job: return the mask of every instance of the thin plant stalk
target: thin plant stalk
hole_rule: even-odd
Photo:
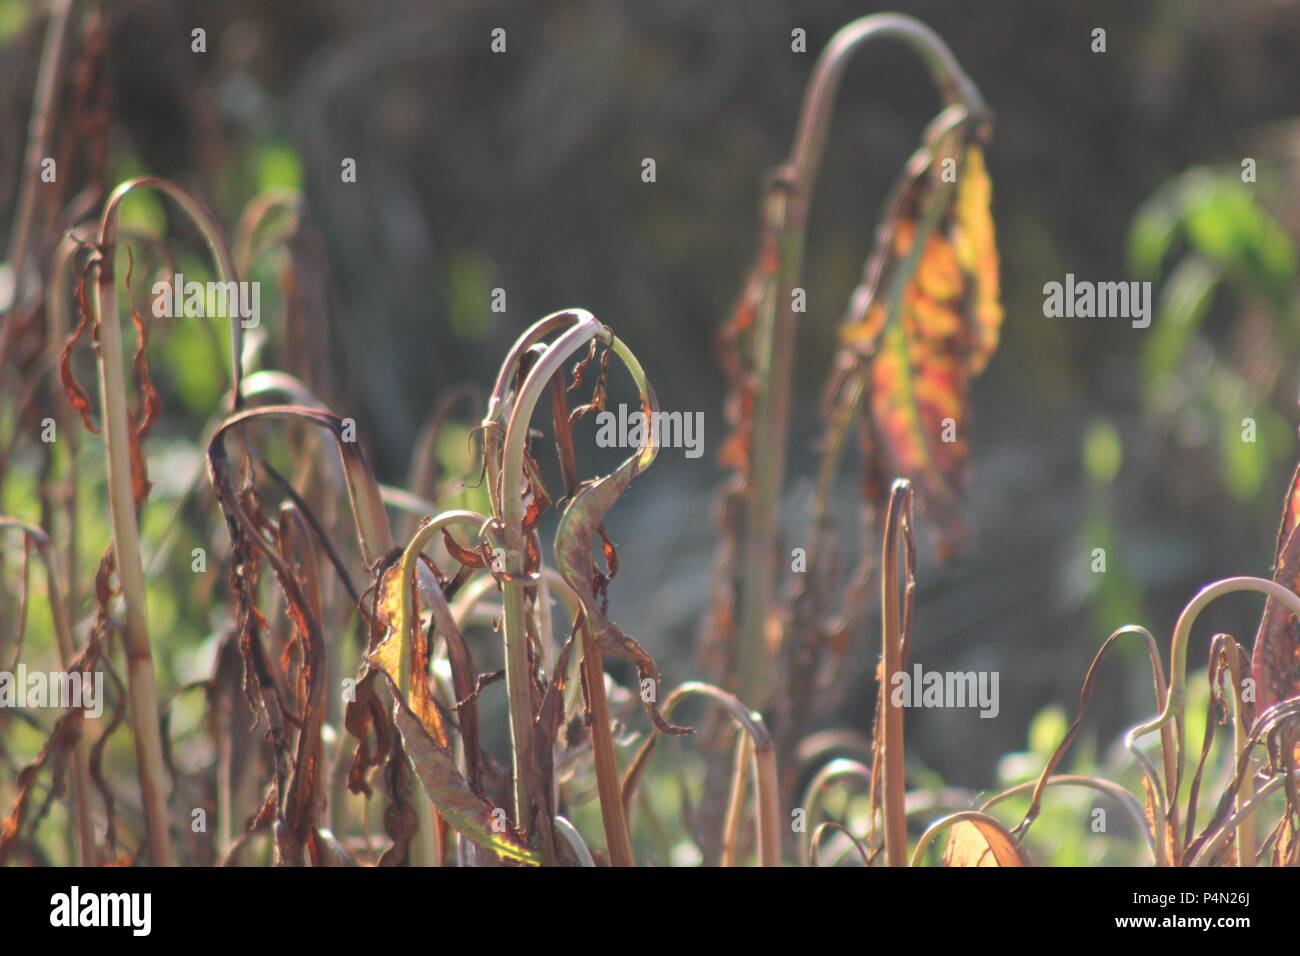
[[[737,742],[735,752],[735,767],[733,773],[732,784],[724,826],[724,834],[721,856],[721,867],[733,867],[737,865],[739,838],[743,814],[747,772],[753,757],[752,745],[748,736],[741,733]]]
[[[171,864],[169,823],[166,804],[166,770],[163,754],[140,541],[132,479],[130,423],[128,419],[122,338],[119,321],[114,263],[117,235],[117,219],[122,201],[136,189],[153,188],[173,199],[200,230],[213,256],[221,282],[236,282],[235,270],[219,224],[201,201],[188,191],[164,179],[145,177],[124,182],[107,198],[101,218],[98,239],[101,259],[93,292],[93,308],[100,344],[98,357],[101,408],[107,460],[109,509],[113,533],[114,557],[126,610],[124,641],[127,659],[128,707],[135,736],[138,768],[152,863],[162,866]],[[238,316],[231,316],[232,408],[240,407],[242,325]]]
[[[597,336],[609,337],[608,330],[585,310],[573,310],[544,318],[522,335],[504,364],[485,421],[489,483],[504,542],[503,619],[507,693],[510,717],[515,821],[522,829],[529,829],[533,805],[533,731],[534,709],[525,605],[523,508],[520,491],[523,484],[525,443],[533,410],[550,380],[568,358]],[[505,390],[505,383],[525,351],[547,331],[563,324],[570,325],[541,355],[527,375],[511,407],[502,448],[498,423],[491,418]],[[491,469],[499,447],[500,456],[497,474]]]
[[[1154,697],[1157,707],[1162,707],[1166,694],[1165,677],[1158,648],[1154,637],[1149,630],[1138,625],[1126,625],[1113,631],[1094,656],[1086,674],[1080,693],[1078,716],[1067,730],[1063,739],[1045,765],[1034,787],[1030,802],[1024,816],[1014,832],[1017,837],[1022,838],[1039,814],[1043,792],[1049,779],[1073,742],[1083,723],[1091,697],[1098,670],[1112,648],[1123,638],[1131,635],[1141,637],[1146,647],[1153,674]],[[1166,726],[1162,731],[1162,745],[1165,758],[1165,769],[1168,779],[1177,775],[1171,726]],[[1156,850],[1154,833],[1148,833],[1148,822],[1139,814],[1144,832],[1155,856]]]
[[[591,713],[591,735],[594,761],[607,850],[611,866],[622,867],[636,866],[622,795],[621,780],[614,748],[610,714],[604,682],[603,657],[584,615],[581,626],[583,653],[582,667]]]
[[[1170,827],[1165,824],[1165,800],[1172,804],[1177,798],[1177,774],[1162,787],[1149,761],[1136,745],[1138,738],[1173,725],[1176,754],[1184,753],[1185,738],[1182,717],[1185,709],[1187,656],[1191,629],[1201,611],[1214,600],[1223,595],[1239,591],[1257,591],[1277,600],[1300,619],[1300,597],[1276,582],[1256,577],[1242,576],[1220,580],[1203,588],[1188,604],[1178,618],[1172,637],[1168,691],[1162,712],[1151,720],[1132,728],[1125,737],[1125,746],[1139,761],[1152,784],[1151,789],[1157,808],[1159,860],[1162,866],[1176,863],[1176,849],[1173,845]]]
[[[832,108],[847,64],[860,45],[877,38],[896,37],[908,43],[925,60],[947,104],[962,103],[972,117],[986,117],[989,111],[973,81],[963,72],[945,44],[932,30],[913,18],[895,14],[876,14],[851,22],[835,34],[819,58],[805,95],[791,158],[786,162],[774,213],[777,222],[779,269],[774,293],[759,311],[752,360],[757,390],[755,398],[751,459],[757,466],[751,469],[753,485],[748,495],[742,559],[742,590],[737,629],[741,698],[763,707],[770,691],[770,664],[766,648],[766,628],[777,584],[778,514],[784,483],[796,319],[791,295],[800,282],[809,208],[824,149]]]
[[[37,194],[42,187],[40,175],[41,163],[49,154],[51,122],[63,72],[72,0],[56,0],[52,4],[39,67],[28,131],[28,139],[20,191],[7,256],[11,264],[13,279],[11,305],[6,313],[4,327],[0,334],[0,355],[9,355],[13,335],[17,334],[17,314],[23,304]],[[0,365],[0,386],[3,382],[7,366]]]
[[[95,294],[95,312],[101,317],[99,339],[100,396],[108,466],[108,492],[115,562],[125,603],[126,625],[123,636],[127,660],[128,698],[152,862],[158,866],[170,866],[171,858],[166,792],[166,773],[161,737],[138,526],[131,474],[129,426],[123,370],[123,351],[112,268],[103,265]]]
[[[904,709],[894,704],[890,691],[893,676],[903,670],[902,650],[905,638],[899,575],[900,549],[909,547],[905,539],[905,530],[911,510],[911,484],[901,479],[893,486],[886,520],[882,560],[882,678],[879,685],[880,711],[883,716],[883,747],[882,802],[886,862],[891,866],[907,866],[907,826],[905,802]]]
[[[1235,806],[1239,814],[1234,843],[1238,867],[1254,867],[1257,843],[1255,815],[1239,813],[1250,801],[1254,793],[1254,772],[1250,769],[1252,744],[1251,737],[1251,728],[1247,725],[1241,695],[1243,680],[1249,672],[1248,663],[1243,660],[1240,646],[1234,641],[1229,641],[1225,650],[1233,703],[1233,725],[1234,753],[1238,764],[1245,763],[1247,769],[1241,776],[1240,786],[1235,793]]]
[[[54,556],[50,538],[40,529],[12,518],[0,517],[0,528],[17,528],[34,543],[38,556],[46,568],[48,596],[54,633],[61,665],[69,674],[74,666],[76,656],[67,601],[57,560]],[[75,810],[78,853],[78,866],[94,866],[98,863],[95,838],[90,808],[91,778],[84,738],[84,713],[80,719],[82,725],[72,749],[73,783],[73,801]]]
[[[755,829],[759,866],[780,866],[781,830],[776,752],[771,736],[760,714],[750,710],[735,696],[713,685],[692,681],[678,686],[663,700],[662,713],[666,720],[681,700],[693,696],[703,697],[719,704],[742,732],[748,735],[754,754],[752,766],[755,795]],[[625,804],[630,804],[656,743],[663,734],[655,732],[647,738],[625,773],[623,784],[623,797]]]

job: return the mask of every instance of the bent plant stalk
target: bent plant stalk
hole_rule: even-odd
[[[1172,725],[1177,766],[1181,769],[1181,757],[1185,746],[1183,720],[1186,697],[1187,655],[1191,629],[1202,610],[1218,597],[1240,591],[1255,591],[1275,599],[1300,619],[1300,597],[1276,582],[1255,577],[1241,576],[1221,580],[1205,587],[1189,602],[1177,620],[1171,642],[1168,690],[1163,709],[1155,718],[1131,729],[1125,737],[1125,746],[1137,759],[1149,781],[1151,793],[1158,812],[1154,815],[1160,830],[1156,835],[1159,864],[1169,866],[1178,864],[1178,854],[1167,818],[1177,801],[1178,773],[1167,779],[1164,788],[1149,759],[1137,746],[1137,739],[1157,731],[1165,732]],[[1245,805],[1253,805],[1253,801],[1246,799]],[[1166,767],[1171,762],[1166,752]]]
[[[1022,819],[1013,832],[1018,839],[1023,837],[1039,815],[1044,792],[1053,779],[1063,779],[1064,775],[1053,776],[1055,770],[1069,749],[1083,724],[1093,692],[1094,683],[1101,664],[1121,639],[1128,636],[1139,636],[1145,644],[1152,671],[1154,695],[1157,707],[1162,707],[1167,691],[1164,671],[1155,638],[1147,628],[1137,625],[1126,625],[1112,632],[1096,653],[1087,671],[1080,692],[1077,716],[1066,732],[1061,742],[1046,763],[1036,782],[1031,780],[1031,799]],[[1173,727],[1167,725],[1160,731],[1167,778],[1175,777],[1177,764],[1174,753]],[[1153,821],[1147,821],[1141,806],[1133,801],[1137,820],[1155,861],[1160,861]],[[1110,787],[1132,801],[1131,795],[1112,784],[1098,778],[1078,777],[1107,792]],[[986,801],[982,809],[987,810],[1025,787],[1016,786]]]
[[[746,507],[736,651],[741,697],[753,706],[767,706],[770,663],[764,638],[777,582],[777,514],[783,489],[788,432],[795,320],[791,297],[800,280],[810,204],[825,145],[832,108],[847,64],[860,47],[872,39],[895,37],[906,42],[924,59],[942,93],[945,105],[961,104],[972,118],[987,118],[989,112],[978,89],[957,63],[950,50],[934,32],[915,19],[897,14],[878,14],[859,19],[837,31],[821,54],[806,92],[792,154],[783,168],[772,210],[779,263],[774,295],[766,296],[759,310],[753,348],[753,371],[756,384],[751,461],[755,463]]]
[[[628,347],[590,313],[577,308],[542,318],[520,337],[504,363],[484,421],[487,471],[497,530],[504,542],[503,613],[505,635],[507,693],[510,703],[516,818],[526,827],[534,808],[534,718],[527,610],[528,591],[537,588],[537,579],[524,568],[525,537],[522,492],[524,486],[527,433],[537,402],[561,371],[564,363],[584,347],[598,340],[617,356],[632,377],[644,406],[653,414],[658,408],[642,366]],[[591,708],[593,752],[608,852],[613,865],[634,865],[603,685],[603,656],[585,599],[579,598],[583,606],[574,621],[582,636],[583,668]],[[528,351],[538,354],[511,402],[503,436],[498,416],[505,408],[507,386]],[[652,429],[648,429],[642,444],[620,470],[631,467],[633,475],[650,466],[658,452]],[[536,348],[545,336],[563,328],[561,334],[545,348]],[[557,533],[557,544],[573,512],[567,510]],[[581,492],[569,501],[572,507]]]
[[[588,693],[592,724],[591,729],[593,756],[607,849],[611,866],[628,867],[635,865],[629,829],[623,802],[620,776],[614,748],[609,708],[604,683],[603,656],[584,617],[582,625],[583,673]]]
[[[241,432],[250,423],[272,421],[297,421],[326,429],[335,440],[362,560],[368,568],[393,549],[393,539],[381,491],[360,444],[342,440],[342,418],[328,411],[300,405],[267,405],[240,411],[220,422],[213,432],[208,451],[208,470],[214,487],[220,487],[215,470],[228,468],[224,444],[224,436],[231,431]],[[431,864],[440,858],[435,849],[436,835],[433,831],[431,814],[424,805],[428,801],[420,801],[417,811],[421,816],[421,839],[415,846],[417,859]],[[222,787],[219,791],[218,818],[224,821],[231,819],[233,806],[228,788]],[[239,403],[239,392],[235,391],[235,401]],[[256,537],[255,529],[249,529],[252,536]]]
[[[507,695],[510,717],[515,821],[521,828],[530,829],[534,796],[533,743],[534,706],[528,644],[524,558],[525,547],[521,492],[524,482],[524,459],[528,428],[535,407],[551,378],[573,354],[598,335],[608,339],[610,332],[586,310],[571,310],[552,314],[538,321],[519,338],[503,366],[485,418],[485,456],[493,507],[504,546],[502,591]],[[524,353],[551,331],[567,325],[567,329],[538,357],[511,404],[502,440],[501,423],[496,416],[505,404],[507,387]]]
[[[813,836],[819,827],[814,827],[819,801],[832,782],[842,778],[857,778],[869,792],[872,785],[872,777],[871,770],[859,761],[846,758],[836,758],[821,767],[809,783],[799,804],[805,810],[805,831],[808,835],[800,844],[800,863],[804,866],[811,865],[814,840]]]
[[[152,177],[127,181],[116,188],[105,203],[98,238],[100,260],[93,295],[93,314],[100,341],[98,357],[101,410],[106,449],[109,506],[115,561],[126,610],[124,644],[127,660],[129,710],[134,734],[140,783],[153,865],[166,866],[172,862],[166,797],[167,777],[163,753],[136,506],[133,491],[130,424],[128,419],[122,338],[119,322],[114,263],[118,214],[123,198],[138,188],[154,188],[173,199],[201,231],[212,253],[222,282],[235,281],[234,267],[217,221],[195,196],[173,183]],[[232,403],[239,407],[241,327],[238,317],[232,317]]]
[[[741,813],[739,794],[743,793],[742,778],[747,765],[750,769],[755,796],[754,823],[759,866],[772,867],[781,866],[781,826],[775,745],[760,714],[750,710],[735,696],[713,685],[692,681],[678,686],[663,700],[662,713],[668,719],[678,704],[687,697],[703,697],[719,705],[743,735],[737,742],[737,751],[743,756],[737,760],[725,826],[728,832],[733,831]],[[625,804],[629,804],[661,733],[653,732],[642,745],[625,775],[623,786]],[[728,858],[734,863],[734,853]]]

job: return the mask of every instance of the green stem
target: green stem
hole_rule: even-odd
[[[530,420],[539,398],[563,363],[596,336],[608,339],[609,331],[586,310],[571,310],[541,319],[517,341],[503,367],[489,404],[485,435],[490,492],[504,542],[503,613],[507,694],[510,714],[515,821],[522,829],[529,830],[534,802],[533,743],[534,708],[525,605],[529,584],[524,579],[523,502],[520,493],[524,479],[523,462]],[[563,325],[570,326],[538,358],[519,389],[509,413],[503,444],[495,425],[513,369],[526,350],[547,332]],[[492,463],[497,460],[498,448],[500,465],[494,469]]]

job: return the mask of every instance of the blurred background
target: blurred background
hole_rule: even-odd
[[[336,410],[357,417],[382,480],[401,485],[418,432],[443,394],[467,382],[487,391],[508,344],[538,316],[570,305],[589,308],[637,350],[666,409],[705,413],[704,458],[665,454],[609,519],[624,565],[610,593],[615,618],[654,650],[671,682],[697,674],[692,645],[707,602],[724,387],[713,344],[756,251],[759,183],[788,153],[805,84],[818,51],[841,24],[890,8],[922,18],[944,38],[997,114],[989,158],[1006,312],[1001,349],[975,387],[969,557],[940,568],[923,547],[912,655],[928,669],[999,671],[1002,712],[992,721],[971,712],[909,715],[912,756],[956,785],[991,786],[999,755],[1024,748],[1032,717],[1053,704],[1071,713],[1090,656],[1116,625],[1143,622],[1165,643],[1179,608],[1205,583],[1228,574],[1268,574],[1283,489],[1297,459],[1296,235],[1300,235],[1300,6],[1276,0],[1099,0],[1087,4],[713,0],[555,3],[113,0],[103,71],[107,183],[147,171],[193,187],[231,227],[250,198],[273,186],[303,190],[327,293],[310,316],[329,348],[326,369]],[[923,67],[900,45],[874,44],[851,66],[843,88],[811,217],[805,281],[810,303],[798,339],[787,514],[791,547],[798,545],[817,433],[817,399],[835,347],[835,326],[867,254],[887,189],[939,103]],[[29,0],[0,0],[0,212],[11,222],[45,18]],[[194,438],[221,390],[198,344],[180,335],[156,347],[166,414],[149,452],[166,462],[168,435]],[[1146,330],[1122,320],[1044,318],[1043,285],[1069,274],[1094,281],[1151,280],[1156,318]],[[1137,666],[1106,669],[1091,724],[1102,743],[1152,711],[1149,677]],[[860,678],[823,725],[870,730],[877,634],[863,633],[853,663]],[[1248,643],[1258,622],[1259,602],[1238,597],[1210,608],[1201,637],[1223,630]],[[180,642],[205,636],[182,609],[154,606]],[[848,528],[858,495],[847,472],[842,495]],[[505,29],[506,54],[490,52],[492,29]],[[806,29],[808,53],[791,51],[793,29]],[[1094,548],[1106,548],[1107,572],[1092,573]],[[356,160],[356,183],[341,180],[342,159]],[[191,52],[194,28],[206,30],[206,53]],[[656,182],[642,182],[643,159],[655,159]],[[1094,29],[1105,29],[1106,52],[1092,52]],[[504,313],[489,308],[496,288],[507,293]],[[167,465],[153,467],[165,503]]]

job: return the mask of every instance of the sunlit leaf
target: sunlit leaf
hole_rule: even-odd
[[[998,257],[990,208],[991,188],[979,147],[967,147],[954,202],[925,241],[901,301],[898,322],[888,325],[885,304],[879,302],[866,311],[861,321],[844,327],[845,344],[867,344],[881,337],[872,368],[870,404],[873,428],[890,476],[911,478],[949,529],[959,528],[954,507],[964,485],[969,446],[969,384],[986,366],[997,345],[1003,312],[999,299]],[[933,180],[921,174],[907,183],[892,230],[890,253],[895,264],[906,262],[913,251],[918,225]],[[946,533],[950,541],[960,539],[959,531]]]
[[[480,793],[474,790],[456,768],[454,756],[451,751],[438,745],[400,696],[389,674],[389,681],[394,700],[393,717],[404,747],[429,798],[452,827],[473,842],[506,858],[530,865],[541,865],[541,856],[527,845],[520,833],[505,819],[504,813]]]
[[[427,670],[427,650],[410,644],[410,635],[419,636],[418,607],[415,601],[411,600],[412,622],[404,615],[399,588],[401,584],[400,566],[396,564],[384,572],[381,582],[379,599],[376,606],[376,619],[387,628],[387,635],[373,653],[371,659],[393,680],[398,681],[403,656],[409,656],[411,663],[409,697],[410,706],[426,730],[440,747],[448,747],[448,737],[445,725],[429,690]]]
[[[1026,867],[1031,865],[1029,857],[1005,828],[983,819],[955,823],[948,832],[948,840],[943,859],[944,866],[952,867]]]

